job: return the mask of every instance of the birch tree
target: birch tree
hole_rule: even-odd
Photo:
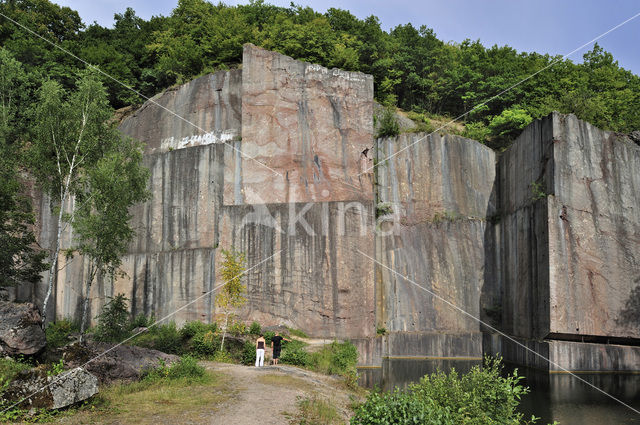
[[[149,194],[146,188],[149,175],[148,170],[142,166],[142,150],[140,145],[129,139],[122,138],[116,148],[104,156],[83,176],[76,194],[77,207],[73,219],[74,238],[72,249],[83,256],[89,263],[85,284],[81,326],[81,334],[83,335],[88,322],[88,309],[91,287],[97,275],[114,277],[121,263],[121,258],[126,252],[128,245],[135,233],[129,223],[131,218],[130,207],[148,198]]]
[[[224,259],[221,268],[221,275],[224,285],[217,294],[215,302],[217,307],[223,310],[225,317],[225,321],[223,329],[223,334],[221,342],[220,350],[222,352],[228,326],[229,318],[233,311],[243,305],[246,301],[245,293],[246,289],[242,282],[242,275],[245,271],[245,258],[244,254],[233,250],[229,251],[223,249],[222,252]]]
[[[53,209],[57,216],[57,232],[53,245],[46,293],[43,303],[43,314],[46,320],[54,279],[58,270],[58,260],[60,255],[62,234],[73,221],[77,210],[88,205],[95,206],[91,200],[98,193],[94,190],[87,190],[94,171],[113,152],[117,152],[121,147],[123,140],[113,125],[108,122],[112,115],[112,111],[108,104],[106,91],[96,75],[86,70],[77,80],[76,89],[69,94],[55,81],[45,81],[39,91],[38,102],[34,112],[33,139],[29,157],[32,172],[44,192],[50,195]],[[75,201],[74,195],[82,195]]]

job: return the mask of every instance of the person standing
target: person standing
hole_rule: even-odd
[[[262,367],[264,363],[264,359],[265,345],[266,341],[262,334],[261,334],[257,340],[256,341],[256,358],[255,367]]]
[[[271,347],[273,351],[273,359],[274,365],[277,365],[280,356],[282,345],[281,345],[283,340],[286,341],[291,341],[281,336],[280,336],[278,332],[276,332],[274,337],[271,338]]]

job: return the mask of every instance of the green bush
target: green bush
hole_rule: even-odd
[[[208,324],[196,320],[192,321],[186,322],[180,330],[180,334],[183,339],[188,339],[193,338],[196,334],[204,333],[208,331],[217,332],[218,328],[216,323]]]
[[[491,133],[487,145],[496,150],[505,150],[509,145],[525,127],[531,123],[533,119],[524,109],[515,106],[505,110],[499,115],[492,118],[488,127]]]
[[[189,381],[196,381],[205,376],[205,368],[198,364],[197,359],[188,355],[180,358],[179,361],[168,366],[162,361],[159,366],[145,372],[142,379],[148,381],[171,380],[183,379]]]
[[[383,109],[378,115],[376,120],[379,126],[376,138],[388,137],[392,137],[397,136],[400,132],[400,127],[397,119],[395,109],[393,106],[388,106]]]
[[[233,357],[228,351],[224,350],[219,350],[214,353],[212,360],[216,362],[229,363],[234,363],[234,359]]]
[[[241,362],[244,365],[254,365],[256,358],[256,349],[255,344],[250,341],[246,341],[243,346]]]
[[[242,322],[234,322],[229,326],[228,331],[231,335],[236,336],[241,336],[246,334],[247,333],[247,329],[246,325]]]
[[[411,385],[408,391],[383,394],[371,393],[366,400],[357,410],[350,424],[462,424],[486,425],[515,424],[524,423],[522,414],[516,411],[522,395],[527,393],[528,389],[520,385],[521,377],[514,373],[503,377],[501,373],[502,368],[501,359],[494,359],[486,357],[483,367],[475,366],[468,374],[460,375],[454,370],[447,374],[440,372],[425,376],[416,384]],[[534,423],[533,417],[528,423]]]
[[[75,332],[79,332],[79,327],[74,322],[67,318],[49,324],[45,330],[47,345],[50,348],[58,348],[64,346],[70,342],[70,335]]]
[[[453,418],[453,414],[447,409],[437,405],[432,401],[417,398],[408,393],[395,390],[391,393],[371,392],[367,398],[366,402],[359,406],[349,424],[356,425],[460,425]]]
[[[129,336],[129,315],[127,303],[128,300],[124,294],[117,294],[103,307],[102,311],[98,317],[98,324],[94,333],[94,338],[99,341],[114,342],[118,342]]]
[[[308,352],[303,348],[306,344],[300,341],[292,340],[283,344],[282,354],[280,358],[281,362],[293,365],[305,367],[310,364],[310,357]]]
[[[146,332],[142,333],[131,340],[131,344],[134,345],[153,349],[172,354],[182,354],[184,351],[184,344],[181,336],[176,327],[175,322],[170,322],[169,324],[163,325],[156,325],[149,328]]]
[[[267,345],[268,345],[271,343],[271,339],[275,336],[275,332],[270,331],[266,331],[262,333],[264,337]]]
[[[491,132],[482,122],[470,122],[465,125],[465,131],[463,132],[463,136],[470,139],[475,140],[482,143],[486,143],[487,139]]]
[[[131,321],[130,325],[130,329],[132,330],[136,328],[143,327],[149,327],[153,325],[155,321],[154,317],[153,315],[148,317],[142,313],[140,313]]]
[[[194,336],[189,343],[191,351],[196,355],[202,357],[206,357],[213,356],[216,352],[220,346],[220,336],[212,331],[210,330],[203,333],[199,333]]]
[[[254,321],[255,322],[252,322],[249,329],[249,333],[252,335],[260,335],[261,331],[261,327],[260,324]]]
[[[312,369],[320,373],[344,375],[353,372],[357,363],[358,353],[356,347],[350,342],[339,343],[335,341],[330,344],[326,345],[319,351],[310,354],[309,365]]]

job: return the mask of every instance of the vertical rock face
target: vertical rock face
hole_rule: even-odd
[[[284,324],[305,330],[312,335],[345,338],[375,334],[374,319],[373,267],[367,259],[353,254],[358,248],[372,258],[374,209],[371,174],[359,178],[362,151],[372,147],[373,78],[363,74],[325,69],[247,45],[242,69],[205,76],[159,95],[121,123],[121,132],[146,143],[144,161],[151,171],[151,200],[134,208],[132,225],[138,232],[115,280],[98,277],[92,289],[91,317],[95,317],[108,297],[123,292],[130,300],[132,313],[170,317],[179,324],[189,320],[215,320],[214,291],[222,260],[220,249],[233,247],[247,255],[248,304],[239,313],[243,319],[260,321],[264,325]],[[67,263],[62,257],[56,294],[58,317],[79,317],[86,266],[80,256]],[[258,159],[289,178],[289,182],[270,180],[273,173],[248,157],[260,153]],[[289,202],[295,200],[327,200],[310,204]],[[64,237],[64,247],[71,245],[71,232]],[[164,107],[185,118],[178,118]]]
[[[286,56],[250,45],[244,45],[242,84],[242,155],[234,165],[234,179],[225,181],[225,204],[327,201],[372,200],[372,184],[369,173],[362,174],[362,156],[372,149],[373,117],[373,77],[365,74],[325,68],[318,65],[296,61]]]
[[[175,88],[171,88],[147,102],[131,116],[124,119],[120,127],[123,133],[145,143],[147,153],[160,153],[195,146],[227,142],[239,139],[241,130],[242,71],[236,70],[219,72],[201,77]]]
[[[505,154],[498,164],[498,191],[502,213],[499,223],[501,262],[498,271],[504,292],[503,307],[503,326],[507,332],[526,338],[571,338],[583,336],[633,338],[640,337],[638,313],[640,286],[640,190],[640,147],[624,137],[600,130],[569,115],[554,114],[531,125]]]
[[[485,247],[485,217],[494,213],[495,207],[491,196],[494,182],[495,158],[493,151],[474,141],[455,136],[407,134],[395,138],[378,140],[377,166],[379,205],[392,205],[395,211],[376,238],[376,257],[382,264],[376,264],[377,306],[377,324],[392,333],[389,339],[389,355],[447,356],[481,356],[481,341],[479,323],[460,312],[447,301],[477,318],[479,314],[481,289],[484,281]],[[394,335],[393,332],[412,333],[411,339],[406,335]]]
[[[366,256],[373,257],[373,203],[328,202],[324,203],[278,204],[224,207],[221,220],[221,246],[233,246],[247,254],[247,273],[248,301],[241,314],[245,318],[269,325],[279,324],[301,329],[314,336],[332,336],[340,338],[366,337],[375,334],[373,268],[369,260],[357,251],[361,250]]]

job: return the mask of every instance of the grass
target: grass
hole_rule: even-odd
[[[129,384],[115,384],[104,389],[95,397],[93,402],[79,409],[75,415],[66,417],[64,423],[68,424],[105,423],[133,423],[154,425],[158,423],[183,423],[191,421],[201,421],[219,405],[231,396],[226,376],[209,371],[205,371],[202,378],[196,381],[183,377],[169,380],[157,379],[143,379],[142,381]]]
[[[27,370],[32,367],[28,364],[8,358],[0,358],[0,394],[4,391],[9,384],[20,371]]]
[[[340,424],[342,423],[342,419],[336,408],[331,404],[325,400],[314,397],[301,399],[298,404],[300,409],[299,417],[293,422],[302,425],[329,425]]]
[[[299,329],[297,329],[289,328],[289,332],[291,336],[294,336],[302,338],[306,338],[308,339],[309,337],[305,332]]]

